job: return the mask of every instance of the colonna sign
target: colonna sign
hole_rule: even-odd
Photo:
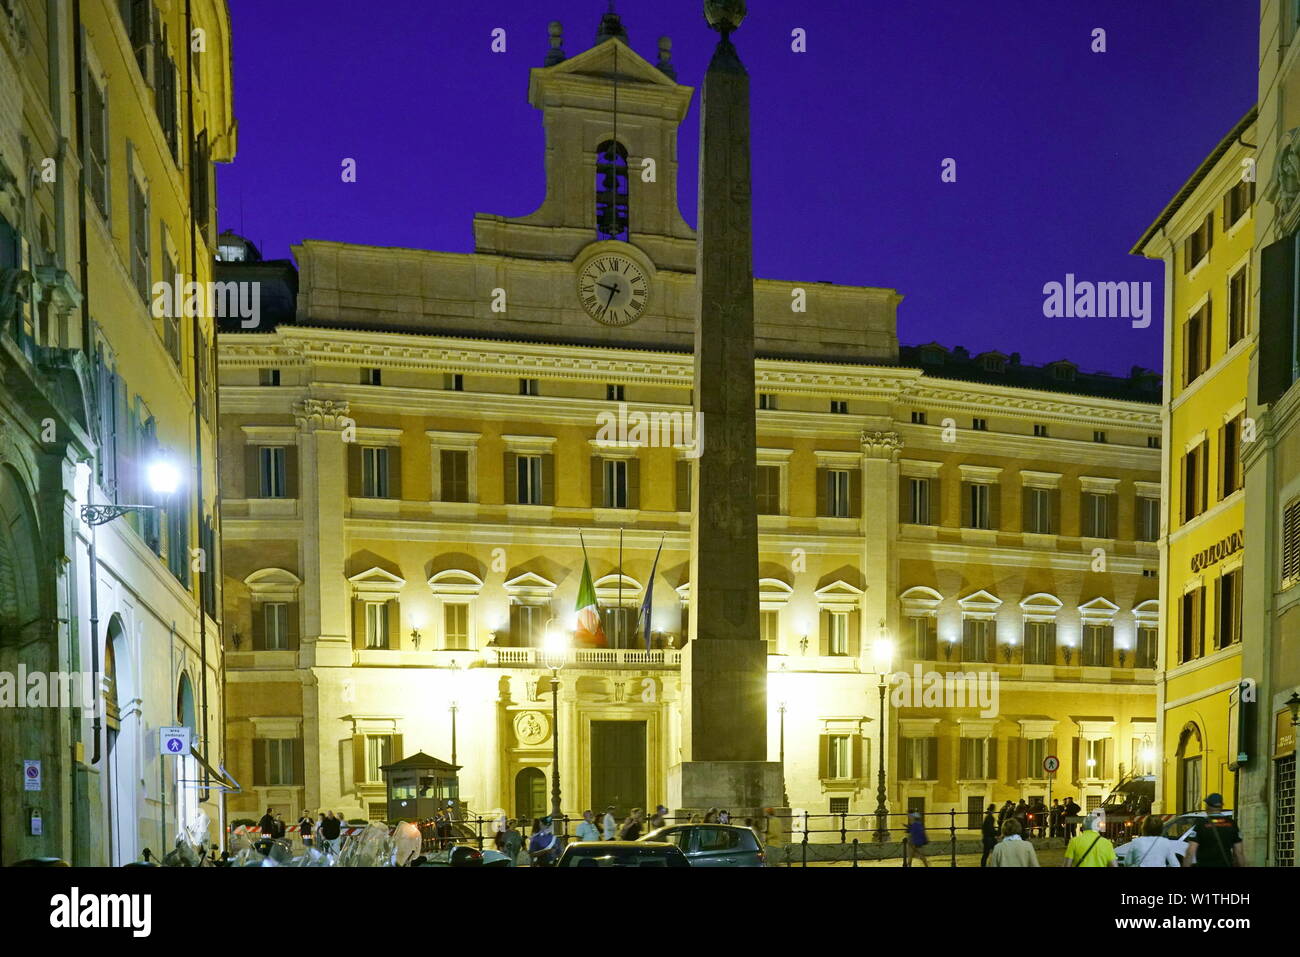
[[[1221,561],[1240,551],[1244,548],[1244,531],[1237,531],[1211,546],[1193,554],[1191,560],[1191,572],[1196,573]]]

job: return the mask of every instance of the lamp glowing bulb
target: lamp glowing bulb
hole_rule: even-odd
[[[180,473],[172,463],[166,460],[156,460],[148,465],[146,472],[147,479],[149,486],[154,493],[161,495],[169,495],[175,492],[180,483]]]

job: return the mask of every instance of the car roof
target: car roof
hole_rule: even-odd
[[[648,847],[652,849],[657,848],[668,848],[677,849],[676,845],[666,842],[644,841],[582,841],[580,842],[570,842],[565,848],[593,848],[610,849],[617,848],[644,849]]]

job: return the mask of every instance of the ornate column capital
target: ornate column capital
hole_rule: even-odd
[[[861,444],[864,455],[873,458],[881,458],[896,461],[904,445],[900,436],[896,431],[870,431],[864,430],[861,434]]]
[[[335,400],[308,398],[295,403],[293,411],[298,428],[303,431],[336,430],[340,431],[350,425],[355,424],[349,415],[350,408],[347,400]]]

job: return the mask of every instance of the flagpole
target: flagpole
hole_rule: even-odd
[[[624,640],[625,636],[622,634],[623,610],[621,601],[623,573],[622,565],[623,557],[623,527],[620,525],[619,534],[618,584],[619,630],[619,640]]]

